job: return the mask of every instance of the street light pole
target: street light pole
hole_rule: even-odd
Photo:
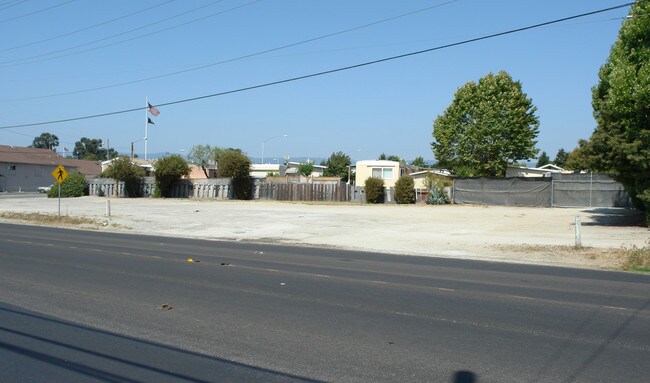
[[[285,134],[283,135],[281,135],[273,136],[267,139],[262,142],[262,159],[261,163],[264,164],[265,145],[266,143],[267,142],[273,139],[283,137],[281,138],[285,138],[289,135]]]

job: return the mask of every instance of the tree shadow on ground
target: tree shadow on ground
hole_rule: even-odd
[[[644,212],[632,209],[616,208],[596,208],[594,209],[587,209],[582,211],[582,212],[591,216],[592,222],[583,222],[582,226],[601,226],[624,227],[645,227],[645,219]]]

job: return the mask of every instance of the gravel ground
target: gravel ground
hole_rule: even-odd
[[[389,253],[594,268],[617,268],[621,263],[620,248],[650,246],[650,230],[641,226],[641,214],[632,210],[608,208],[541,208],[451,205],[443,206],[409,205],[314,204],[266,201],[235,201],[156,199],[122,199],[98,197],[61,199],[61,215],[89,218],[98,223],[93,226],[98,230],[179,237],[303,245]],[[40,194],[0,194],[0,221],[28,222],[19,218],[7,218],[7,212],[57,214],[58,201]],[[575,250],[575,216],[580,216],[583,249]],[[106,216],[106,202],[110,201],[110,217]]]

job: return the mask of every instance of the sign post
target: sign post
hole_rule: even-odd
[[[61,212],[60,202],[61,194],[61,183],[68,177],[68,173],[62,165],[60,165],[51,173],[55,180],[58,184],[58,217],[60,220]]]

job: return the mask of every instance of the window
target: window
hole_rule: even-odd
[[[10,164],[8,167],[8,173],[11,175],[15,175],[16,173],[16,165]]]
[[[372,168],[372,178],[389,179],[393,179],[393,168]]]

